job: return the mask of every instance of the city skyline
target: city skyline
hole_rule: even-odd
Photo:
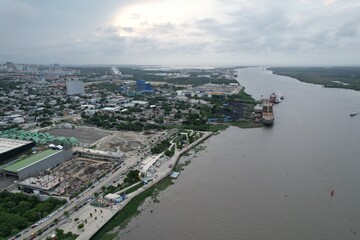
[[[0,29],[2,33],[0,37],[0,62],[47,64],[55,63],[64,64],[133,64],[156,65],[309,65],[358,65],[360,58],[359,18],[360,3],[353,1],[320,0],[314,1],[267,1],[263,0],[249,1],[234,1],[202,0],[187,2],[176,0],[166,1],[162,0],[110,1],[103,2],[89,1],[37,1],[33,2],[0,0]]]

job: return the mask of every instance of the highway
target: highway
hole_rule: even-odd
[[[71,200],[68,204],[64,205],[67,206],[45,222],[28,231],[27,233],[22,234],[22,239],[35,239],[30,236],[34,233],[36,233],[41,230],[49,228],[51,224],[53,224],[54,219],[61,219],[65,212],[67,212],[70,214],[76,209],[80,206],[87,202],[88,197],[92,197],[94,193],[100,190],[102,186],[106,186],[112,183],[114,180],[116,178],[122,174],[128,171],[128,167],[124,164],[122,164],[120,168],[113,173],[108,176],[94,187],[93,188],[89,188],[79,195],[80,197],[76,199]],[[25,232],[26,230],[22,231]]]

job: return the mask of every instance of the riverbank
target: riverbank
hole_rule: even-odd
[[[360,166],[358,144],[360,140],[359,129],[359,118],[350,118],[348,113],[359,108],[360,96],[359,92],[322,88],[312,84],[304,84],[294,79],[275,76],[259,67],[237,71],[241,82],[252,96],[257,99],[270,93],[269,90],[278,91],[284,94],[286,100],[276,106],[276,124],[272,129],[264,128],[241,130],[233,127],[206,141],[206,151],[202,151],[182,173],[176,183],[161,193],[160,203],[146,209],[123,230],[117,237],[123,240],[144,239],[150,240],[179,238],[184,239],[274,239],[285,240],[302,238],[311,240],[322,239],[338,239],[351,240],[360,234],[359,220],[360,210],[357,206],[360,199],[358,188],[359,177],[357,173]],[[335,189],[335,196],[330,198],[331,189]]]
[[[91,237],[92,240],[102,239],[113,239],[118,232],[113,230],[117,227],[121,229],[126,226],[127,222],[133,217],[139,214],[138,207],[144,202],[146,198],[151,197],[155,199],[157,193],[162,190],[173,184],[172,179],[168,176],[177,165],[179,160],[181,156],[187,152],[212,135],[214,133],[206,132],[203,136],[191,144],[181,150],[180,151],[176,150],[174,156],[169,160],[169,164],[173,164],[173,168],[167,168],[164,173],[152,182],[137,190],[127,197],[129,198],[118,205],[116,210],[113,215],[111,215],[99,229],[96,233],[94,231],[93,235],[79,236],[78,240],[79,239],[85,239]]]
[[[291,77],[303,82],[315,84],[322,85],[327,88],[337,88],[350,89],[360,91],[360,67],[334,67],[330,68],[316,67],[279,67],[275,68],[267,68],[275,74],[278,75]]]
[[[242,120],[244,121],[239,121],[231,122],[230,125],[235,127],[244,128],[260,128],[264,127],[264,124],[260,122],[258,123],[256,123],[252,120]]]
[[[171,177],[166,177],[151,187],[142,192],[132,199],[129,203],[124,206],[120,212],[119,212],[102,227],[90,240],[111,240],[115,238],[118,234],[117,230],[122,229],[126,227],[128,222],[134,217],[141,213],[138,209],[148,197],[155,198],[157,193],[164,190],[169,186],[173,184]]]

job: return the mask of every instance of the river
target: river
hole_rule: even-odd
[[[131,220],[128,226],[118,234],[121,239],[196,239],[201,240],[218,239],[278,239],[282,240],[297,239],[317,240],[322,239],[360,239],[360,116],[349,117],[349,112],[360,111],[360,92],[341,89],[330,89],[315,85],[303,83],[292,78],[274,75],[262,68],[238,69],[238,81],[246,87],[246,91],[258,100],[262,95],[268,97],[273,91],[283,94],[285,98],[282,102],[274,107],[275,115],[274,127],[257,129],[240,129],[232,127],[209,139],[203,145],[207,147],[197,155],[181,174],[174,184],[159,194],[160,203],[147,205],[139,216]],[[335,190],[335,196],[330,196],[331,190]]]

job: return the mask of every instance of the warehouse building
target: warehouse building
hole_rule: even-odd
[[[77,148],[73,148],[75,156],[87,158],[91,159],[100,160],[112,161],[120,163],[123,162],[123,157],[124,159],[125,154],[121,152],[109,152],[98,150],[76,147]]]
[[[5,161],[10,159],[11,158],[30,149],[35,146],[35,142],[31,141],[27,141],[15,139],[1,138],[0,139],[0,164]]]
[[[16,176],[21,180],[25,179],[29,177],[37,176],[43,171],[54,167],[59,164],[72,158],[73,154],[72,149],[64,150],[57,150],[49,149],[39,153],[32,156],[16,162],[8,166],[3,169],[5,175],[9,175]]]
[[[0,138],[6,138],[24,140],[29,141],[33,141],[37,144],[47,144],[52,143],[58,145],[60,144],[64,146],[73,146],[77,144],[78,142],[76,138],[70,137],[72,138],[58,137],[52,136],[51,134],[42,132],[32,132],[23,130],[21,129],[14,128],[3,131],[0,131]]]

